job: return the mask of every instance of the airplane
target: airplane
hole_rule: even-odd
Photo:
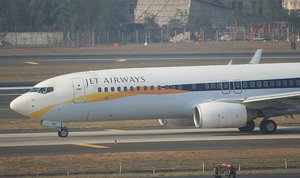
[[[242,132],[248,133],[253,132],[255,125],[254,120],[259,117],[263,118],[259,126],[261,133],[275,133],[278,125],[270,118],[278,116],[292,116],[300,113],[300,70],[300,63],[260,64],[262,49],[256,51],[249,64],[235,65],[231,62],[227,65],[197,66],[171,67],[139,68],[115,69],[80,72],[63,75],[48,79],[37,84],[28,92],[13,100],[10,104],[11,109],[25,116],[40,120],[42,126],[58,127],[58,137],[68,137],[68,131],[66,124],[70,122],[103,121],[158,119],[161,126],[194,126],[198,128],[237,128]]]

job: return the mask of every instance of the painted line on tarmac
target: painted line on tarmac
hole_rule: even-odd
[[[128,61],[128,59],[116,59],[115,62],[119,63]]]
[[[26,61],[28,62],[24,62],[25,64],[38,65],[39,63],[31,61]]]
[[[86,143],[81,143],[77,144],[72,144],[78,146],[87,147],[101,149],[107,149],[111,147],[101,145],[97,145]]]
[[[115,129],[105,129],[105,131],[118,132],[123,132],[123,130]]]

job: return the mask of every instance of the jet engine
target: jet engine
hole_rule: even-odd
[[[198,128],[230,128],[241,127],[245,126],[247,122],[253,120],[254,117],[251,112],[247,110],[246,106],[243,105],[238,103],[233,103],[215,102],[211,102],[209,103],[205,103],[197,105],[194,109],[193,115],[194,125]]]
[[[193,126],[194,124],[193,119],[189,118],[183,118],[177,119],[178,118],[174,119],[159,119],[159,122],[161,126],[173,127],[178,126]]]

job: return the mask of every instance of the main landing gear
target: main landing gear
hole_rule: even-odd
[[[275,122],[272,120],[268,120],[264,119],[260,124],[260,131],[263,133],[267,133],[267,134],[276,132],[277,130],[277,126],[276,122]]]
[[[273,133],[277,131],[277,126],[276,122],[272,120],[264,119],[265,120],[261,121],[260,126],[259,125],[261,133],[264,133],[269,134]],[[245,133],[249,133],[253,132],[254,128],[255,128],[255,124],[254,121],[251,121],[247,122],[247,124],[243,127],[237,128],[241,131],[239,132]]]
[[[255,124],[253,120],[248,122],[247,122],[246,126],[237,128],[241,131],[239,132],[245,133],[249,133],[253,132],[254,128],[255,128]]]
[[[68,129],[66,128],[60,128],[58,131],[58,136],[64,138],[68,136]]]

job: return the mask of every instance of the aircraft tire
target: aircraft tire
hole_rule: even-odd
[[[64,138],[68,136],[68,130],[65,128],[63,128],[58,131],[58,136]]]
[[[240,127],[238,128],[240,132],[245,133],[249,133],[253,132],[254,128],[255,128],[255,124],[253,120],[248,122],[247,123],[244,127]]]
[[[261,122],[260,125],[260,130],[262,133],[266,133],[268,134],[273,133],[277,131],[277,125],[275,121],[271,120],[265,120]]]

